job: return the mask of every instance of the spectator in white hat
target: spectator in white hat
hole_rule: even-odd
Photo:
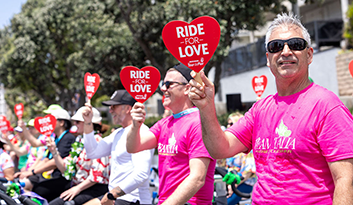
[[[70,201],[77,205],[82,204],[90,200],[108,192],[108,186],[110,171],[110,167],[109,156],[102,157],[98,159],[88,159],[84,145],[84,141],[82,136],[84,129],[84,120],[82,116],[82,112],[86,107],[81,107],[71,119],[77,127],[77,134],[76,141],[72,146],[70,155],[63,159],[59,154],[55,154],[56,146],[52,140],[48,139],[47,145],[49,149],[54,155],[56,165],[66,179],[72,181],[73,186],[69,189],[65,191],[58,197],[49,203],[51,205],[64,205],[65,201]],[[92,108],[93,114],[92,122],[95,128],[95,133],[94,137],[98,143],[102,139],[100,131],[101,127],[101,117],[99,112],[96,108]]]
[[[71,126],[70,115],[66,110],[62,109],[58,109],[50,113],[57,119],[55,130],[54,128],[55,138],[55,143],[57,148],[56,152],[52,153],[48,153],[47,158],[43,160],[41,164],[34,169],[23,172],[19,175],[20,179],[27,178],[29,179],[25,181],[25,189],[30,190],[38,194],[49,201],[54,199],[59,196],[64,191],[70,187],[71,182],[63,177],[59,169],[57,169],[53,155],[59,155],[63,158],[69,155],[71,148],[71,144],[75,142],[75,136],[70,133],[69,130]],[[54,171],[49,175],[44,173],[54,169]]]

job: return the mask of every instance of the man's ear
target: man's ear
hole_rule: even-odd
[[[188,85],[185,85],[184,95],[187,95],[188,96],[190,89],[191,85],[190,87],[190,84],[186,84]]]

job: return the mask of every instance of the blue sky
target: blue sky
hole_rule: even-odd
[[[20,13],[21,9],[21,5],[25,3],[28,0],[0,0],[0,29],[2,29],[5,25],[9,25],[10,24],[10,20],[13,16],[15,14]]]

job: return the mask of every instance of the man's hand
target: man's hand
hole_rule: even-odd
[[[115,201],[113,200],[109,200],[107,197],[107,192],[102,199],[101,202],[102,205],[114,205]]]
[[[214,104],[214,86],[212,82],[206,77],[203,71],[200,71],[200,76],[203,82],[202,84],[198,83],[197,81],[192,79],[189,83],[191,86],[189,94],[189,99],[200,109],[202,109],[213,104]],[[197,76],[195,72],[191,72],[192,77],[193,77]]]
[[[145,117],[146,113],[144,109],[145,107],[142,103],[136,102],[132,108],[130,112],[132,117],[134,127],[140,127],[143,122],[145,121]]]

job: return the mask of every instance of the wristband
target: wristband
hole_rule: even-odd
[[[35,174],[34,169],[31,170],[31,171],[34,176]]]
[[[91,125],[93,123],[91,122],[87,123],[84,124],[88,125]]]

